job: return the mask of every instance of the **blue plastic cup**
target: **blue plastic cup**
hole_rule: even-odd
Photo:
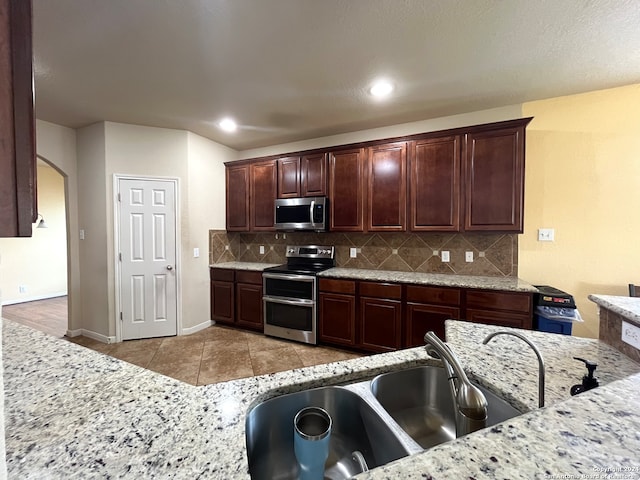
[[[332,420],[329,414],[323,409],[319,407],[306,407],[299,411],[294,418],[294,449],[296,458],[300,468],[300,480],[323,480],[325,463],[328,457],[330,436],[332,425]]]

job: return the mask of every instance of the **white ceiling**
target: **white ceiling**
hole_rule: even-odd
[[[189,130],[238,150],[270,145],[520,103],[528,101],[640,82],[640,5],[638,0],[34,0],[34,45],[37,118],[76,128],[103,120]],[[397,90],[392,98],[374,103],[366,93],[372,79],[383,76],[393,79]],[[226,114],[235,118],[241,127],[233,134],[221,132],[215,123]]]

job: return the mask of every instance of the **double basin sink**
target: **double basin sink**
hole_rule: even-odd
[[[369,468],[374,468],[456,438],[456,413],[445,369],[438,367],[424,366],[379,375],[372,380],[341,386],[322,387],[285,395],[268,400],[254,407],[248,414],[246,420],[246,443],[251,479],[298,479],[299,473],[293,446],[293,418],[300,409],[309,406],[323,407],[333,419],[328,459],[325,465],[325,479],[337,480],[351,477],[363,470],[362,462],[354,462],[353,452],[359,452]],[[488,405],[487,426],[495,425],[521,413],[504,400],[480,386],[476,385],[485,395]]]

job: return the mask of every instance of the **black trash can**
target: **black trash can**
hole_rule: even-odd
[[[571,335],[573,322],[582,320],[578,311],[573,297],[569,294],[556,288],[545,285],[535,286],[539,291],[534,297],[534,302],[536,306],[534,318],[534,329],[544,332],[555,333],[567,335]]]

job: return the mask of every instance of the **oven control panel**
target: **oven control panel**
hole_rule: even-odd
[[[290,258],[304,258],[317,259],[321,258],[330,259],[334,259],[335,250],[333,246],[325,246],[310,245],[306,246],[286,246],[286,256]]]

